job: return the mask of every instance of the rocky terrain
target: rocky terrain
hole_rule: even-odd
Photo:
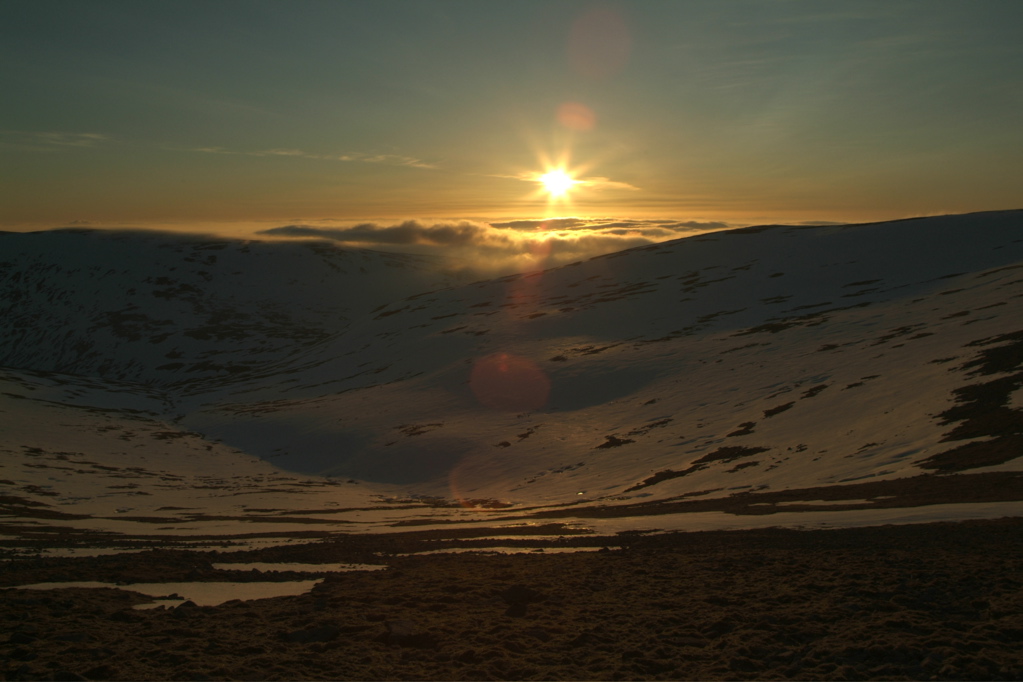
[[[369,553],[390,566],[384,571],[330,574],[307,594],[205,606],[179,601],[169,608],[134,610],[147,596],[113,589],[5,590],[0,601],[4,634],[0,647],[0,672],[7,679],[237,680],[346,679],[514,680],[759,679],[1013,680],[1023,678],[1023,657],[1018,646],[1023,630],[1023,524],[1014,520],[840,530],[712,532],[619,537],[620,548],[573,554],[537,552],[513,556],[475,554],[395,556],[403,550],[422,549],[428,536],[345,538],[262,554],[266,560],[364,560]],[[288,579],[294,575],[212,570],[212,561],[250,561],[252,554],[156,551],[91,559],[41,559],[10,562],[0,574],[0,585],[69,578],[113,581]]]

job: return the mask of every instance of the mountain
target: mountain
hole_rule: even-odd
[[[425,258],[335,247],[321,242],[263,242],[76,230],[0,235],[0,295],[5,323],[0,344],[1,483],[10,489],[9,516],[45,526],[48,512],[76,529],[116,529],[114,508],[179,531],[211,528],[212,515],[278,528],[296,507],[331,530],[479,520],[478,508],[500,509],[487,523],[519,524],[554,518],[595,528],[694,527],[711,517],[728,526],[739,516],[764,524],[865,523],[902,518],[1020,515],[1023,483],[1023,211],[1003,211],[845,226],[762,226],[696,236],[624,251],[549,270],[460,285]]]
[[[452,279],[438,272],[437,263],[426,257],[361,250],[341,250],[319,242],[273,243],[148,232],[67,229],[45,232],[0,234],[0,311],[6,323],[0,342],[1,366],[167,386],[181,387],[263,373],[266,367],[325,342],[373,307],[404,295],[449,283]]]

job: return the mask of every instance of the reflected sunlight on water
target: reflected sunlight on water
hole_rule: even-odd
[[[135,605],[135,608],[155,608],[161,606],[173,606],[189,600],[199,606],[215,606],[233,600],[250,600],[284,596],[296,596],[310,590],[322,580],[305,580],[303,581],[271,582],[183,582],[119,584],[94,581],[56,582],[17,586],[18,589],[42,590],[69,588],[111,588],[140,593],[157,599],[155,603]]]

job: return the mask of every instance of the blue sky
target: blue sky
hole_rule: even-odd
[[[65,224],[180,225],[229,222],[291,225],[315,220],[494,219],[564,215],[730,221],[871,220],[916,215],[1019,207],[1023,164],[1023,47],[1018,39],[1023,3],[1012,0],[849,2],[782,0],[659,2],[407,1],[337,2],[61,2],[6,0],[0,7],[0,67],[5,93],[0,113],[0,229],[37,229]],[[553,200],[535,180],[553,166],[564,166],[578,181],[567,195]]]

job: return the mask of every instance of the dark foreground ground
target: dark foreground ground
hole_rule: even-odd
[[[591,553],[499,556],[462,554],[383,558],[387,571],[334,574],[307,595],[199,607],[186,603],[171,609],[136,611],[131,606],[149,599],[117,590],[1,591],[0,596],[0,675],[7,679],[259,680],[266,679],[444,680],[527,679],[1023,679],[1023,519],[828,531],[745,531],[608,538],[623,548]],[[403,540],[359,537],[241,555],[162,550],[100,558],[11,560],[0,564],[0,586],[55,580],[147,581],[269,579],[265,576],[212,570],[212,560],[360,561],[377,551],[400,552]],[[407,543],[421,549],[422,538],[407,537]]]

